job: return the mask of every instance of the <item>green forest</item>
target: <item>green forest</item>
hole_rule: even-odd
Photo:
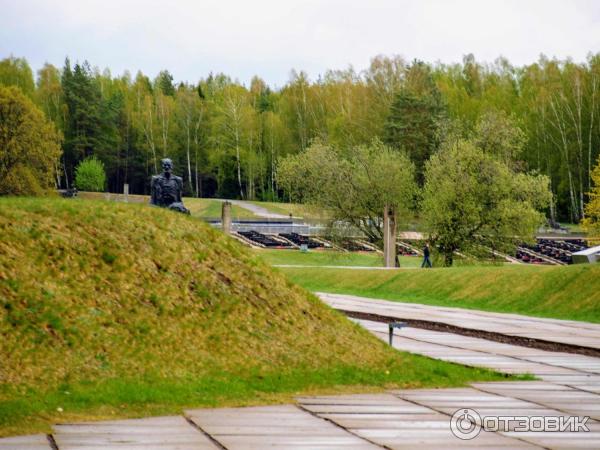
[[[313,80],[303,71],[291,71],[288,83],[276,90],[256,75],[247,86],[225,74],[199,74],[197,83],[179,82],[165,69],[153,78],[143,73],[115,75],[85,62],[65,61],[63,68],[47,64],[35,74],[26,59],[10,57],[0,61],[0,85],[16,86],[54,123],[61,136],[62,155],[54,170],[54,182],[59,189],[71,188],[77,164],[92,155],[104,164],[107,190],[122,193],[124,183],[130,184],[130,193],[148,194],[150,176],[160,171],[160,159],[167,156],[174,160],[176,173],[183,177],[187,196],[282,200],[285,194],[278,184],[277,167],[283,157],[300,153],[316,141],[341,148],[367,144],[377,138],[389,146],[405,150],[415,165],[417,182],[422,184],[425,163],[449,137],[495,136],[503,145],[482,141],[481,148],[502,149],[501,158],[517,171],[538,173],[550,177],[553,200],[548,216],[573,222],[582,220],[592,182],[591,174],[600,152],[600,54],[590,55],[585,63],[541,57],[533,64],[517,67],[501,57],[493,63],[480,63],[470,54],[460,63],[450,65],[408,61],[398,56],[376,56],[366,70],[331,70]]]

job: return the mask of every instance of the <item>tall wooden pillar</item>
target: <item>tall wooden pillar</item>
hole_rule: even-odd
[[[396,245],[396,222],[395,211],[387,205],[384,209],[383,223],[384,245],[384,267],[396,267],[396,254],[397,250]]]
[[[231,232],[231,203],[225,200],[222,204],[222,231],[226,234],[230,234]]]

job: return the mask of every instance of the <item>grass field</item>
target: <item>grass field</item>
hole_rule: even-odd
[[[222,201],[211,199],[189,198],[184,199],[184,203],[191,213],[194,216],[202,218],[220,218],[222,209]],[[243,218],[253,218],[257,217],[251,211],[236,205],[232,205],[231,210],[232,218],[236,219]]]
[[[571,233],[583,233],[586,231],[581,224],[577,223],[575,223],[561,222],[560,225],[564,227],[568,228]]]
[[[254,252],[268,263],[274,265],[295,265],[318,266],[346,266],[383,267],[383,256],[374,252],[366,252],[362,253],[352,252],[343,252],[331,250],[313,250],[306,252],[302,252],[298,250],[280,250],[258,249]],[[401,267],[418,267],[421,262],[421,258],[417,257],[399,257]]]
[[[500,375],[396,351],[289,281],[245,247],[195,218],[144,205],[88,200],[0,198],[0,435],[48,432],[49,423],[179,413],[183,408],[285,402],[302,393],[358,392],[397,387],[460,386],[470,381],[505,379]]]
[[[190,211],[193,216],[203,218],[220,218],[221,214],[222,202],[218,200],[207,198],[183,198],[184,204]],[[110,194],[91,192],[78,192],[78,198],[86,200],[107,200],[124,202],[124,195],[120,194]],[[232,205],[232,218],[253,218],[257,217],[251,211],[236,205]],[[149,196],[139,195],[129,195],[129,202],[134,203],[140,203],[147,204],[149,201]]]
[[[322,266],[383,267],[383,256],[374,252],[345,252],[333,250],[311,250],[304,253],[296,249],[291,250],[273,249],[255,249],[256,254],[262,257],[268,263],[274,265],[291,265]],[[456,258],[454,262],[457,267],[464,267],[501,266],[509,263]],[[399,256],[400,268],[419,268],[423,260],[423,256]],[[441,258],[434,259],[434,265],[442,265]]]
[[[524,265],[468,267],[389,271],[355,270],[312,268],[280,268],[290,280],[310,290],[337,293],[345,293],[369,297],[444,306],[450,306],[500,312],[509,312],[535,316],[586,321],[600,323],[600,264],[592,265],[557,266],[528,266]]]

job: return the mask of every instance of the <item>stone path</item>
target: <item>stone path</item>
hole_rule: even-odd
[[[250,211],[258,217],[276,219],[290,219],[289,215],[280,214],[274,213],[263,207],[257,205],[250,202],[239,200],[226,200],[235,205],[241,207]]]
[[[75,450],[142,449],[205,450],[218,448],[208,437],[191,426],[184,417],[176,416],[140,419],[61,425],[54,426],[54,439],[59,450]]]
[[[382,448],[405,449],[426,448],[502,448],[506,449],[529,448],[538,448],[533,445],[495,433],[485,433],[472,440],[463,441],[452,435],[449,425],[449,416],[434,409],[414,401],[402,398],[401,392],[386,394],[299,398],[302,406],[314,412],[320,417],[332,421],[350,432],[371,442]]]
[[[407,327],[398,332],[394,339],[394,347],[440,359],[478,367],[489,367],[505,373],[532,373],[543,381],[476,383],[469,388],[451,389],[424,389],[393,391],[386,394],[312,397],[298,399],[300,404],[325,419],[333,421],[354,434],[386,448],[465,448],[600,448],[600,359],[579,355],[557,353],[493,342],[471,337]],[[590,432],[507,432],[497,433],[483,432],[473,440],[461,441],[452,434],[449,427],[450,415],[462,408],[474,409],[482,416],[590,416],[587,426]],[[359,323],[385,341],[388,337],[387,324],[360,320]]]
[[[47,436],[42,434],[37,435],[23,436],[0,439],[0,450],[50,450],[51,448],[50,442]]]
[[[318,293],[319,297],[329,305],[337,309],[374,314],[385,316],[442,323],[462,328],[492,332],[505,335],[530,338],[571,345],[600,349],[600,324],[552,319],[537,318],[514,314],[495,313],[457,308],[432,306],[419,304],[397,302],[346,295]]]
[[[311,414],[294,405],[273,406],[241,408],[204,409],[188,411],[186,413],[194,423],[204,431],[209,434],[225,448],[233,450],[261,450],[267,448],[335,449],[339,448],[360,449],[376,449],[381,447],[373,445],[366,441],[329,422]]]
[[[449,333],[406,327],[399,332],[395,331],[393,342],[394,346],[399,349],[428,356],[432,358],[454,362],[470,366],[490,368],[501,372],[514,374],[525,373],[533,374],[538,377],[556,382],[562,377],[569,380],[582,375],[588,376],[588,382],[594,380],[599,384],[593,389],[600,389],[600,358],[567,353],[553,352],[508,344],[493,342],[483,339]],[[388,341],[388,327],[386,323],[358,320],[356,321],[383,340]],[[585,389],[590,389],[591,385],[586,382]]]
[[[296,405],[285,405],[239,408],[199,409],[185,411],[183,416],[62,425],[56,425],[52,436],[59,450],[114,450],[269,449],[371,449],[496,448],[500,449],[567,448],[600,448],[600,358],[567,353],[553,352],[501,343],[463,335],[407,327],[396,331],[393,344],[396,348],[452,362],[479,367],[486,367],[507,373],[532,373],[540,381],[474,383],[470,387],[453,389],[417,389],[392,391],[376,394],[300,397]],[[589,432],[517,432],[514,422],[508,430],[496,432],[482,431],[472,440],[459,440],[450,430],[450,418],[457,410],[473,409],[481,416],[532,416],[566,418],[572,416],[590,416],[586,424]],[[48,450],[53,448],[45,435],[0,440],[0,450]],[[539,319],[541,323],[535,333],[543,332],[548,321],[552,327],[569,330],[571,338],[579,337],[574,323]],[[378,322],[355,320],[380,339],[387,341],[387,324]],[[499,320],[502,325],[506,316],[466,311],[488,321],[492,327]],[[590,339],[588,332],[595,327],[584,324],[581,330],[586,340]],[[459,311],[441,312],[458,321]],[[537,323],[538,319],[524,318]]]

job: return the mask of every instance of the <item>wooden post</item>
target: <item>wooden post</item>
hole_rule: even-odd
[[[129,190],[129,185],[130,184],[126,183],[124,185],[124,202],[128,202]]]
[[[384,267],[388,267],[388,260],[389,238],[389,209],[387,205],[384,207],[383,218],[383,247]]]
[[[384,209],[383,223],[384,243],[384,267],[396,267],[396,221],[395,212],[393,209],[386,205]]]
[[[231,203],[225,200],[222,204],[222,231],[226,234],[230,234],[231,232]]]

